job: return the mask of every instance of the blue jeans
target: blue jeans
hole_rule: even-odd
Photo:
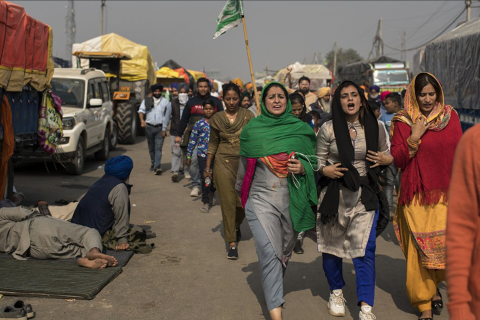
[[[375,274],[375,261],[376,239],[376,228],[379,211],[375,211],[375,215],[364,256],[352,259],[356,274],[356,285],[358,306],[362,301],[371,306],[374,306],[375,284],[376,277]],[[341,289],[346,285],[343,277],[342,266],[343,262],[341,258],[330,254],[322,253],[323,267],[331,291]]]
[[[201,182],[202,192],[202,201],[205,205],[206,204],[210,203],[210,197],[211,193],[213,195],[215,191],[215,189],[213,185],[213,175],[211,181],[211,182],[209,186],[205,186],[205,179],[203,175],[206,165],[207,158],[205,157],[198,157],[199,171],[200,178]],[[211,168],[211,169],[213,173],[213,168]]]
[[[201,188],[201,178],[197,153],[198,153],[198,151],[197,146],[196,146],[192,154],[190,168],[191,179],[192,183],[192,187],[196,187]],[[203,171],[202,174],[203,176]]]
[[[398,194],[399,190],[399,183],[400,185],[399,176],[400,176],[398,168],[393,164],[384,169],[383,174],[384,181],[382,184],[384,193],[387,199],[389,206],[390,212],[395,212],[395,205],[393,201],[393,188],[395,187]]]
[[[180,166],[181,163],[185,164],[186,155],[185,154],[181,148],[179,143],[175,143],[174,141],[176,137],[175,136],[171,136],[172,157],[172,167],[171,171],[174,172],[178,173]]]
[[[162,127],[155,127],[147,125],[145,129],[149,153],[150,154],[151,164],[154,170],[159,169],[161,165],[162,149],[164,141],[164,137],[162,135]]]

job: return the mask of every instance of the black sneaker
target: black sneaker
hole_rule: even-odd
[[[241,241],[241,232],[240,228],[237,228],[236,231],[236,240],[237,242]]]
[[[157,175],[161,175],[163,171],[159,168],[155,170],[154,174]]]
[[[231,247],[228,251],[227,258],[231,260],[237,260],[238,258],[238,251],[236,247],[234,246],[235,247]]]
[[[303,247],[302,249],[302,245],[300,241],[296,241],[295,246],[293,251],[297,254],[303,254],[304,252]]]

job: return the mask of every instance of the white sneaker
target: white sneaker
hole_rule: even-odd
[[[345,316],[345,304],[346,300],[344,299],[343,294],[341,289],[337,289],[339,290],[333,290],[333,292],[331,292],[327,306],[329,310],[330,315],[334,316],[341,317]]]
[[[365,305],[361,307],[361,310],[359,314],[359,320],[375,320],[376,318],[376,317],[372,312],[372,307],[368,305]]]
[[[189,169],[186,169],[184,173],[185,178],[187,179],[191,179],[191,175],[190,174]]]
[[[200,191],[201,191],[199,187],[194,187],[191,192],[190,195],[192,197],[198,197],[200,195]]]

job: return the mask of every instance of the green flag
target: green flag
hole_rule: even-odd
[[[233,27],[237,27],[240,23],[242,18],[244,14],[243,9],[243,5],[242,0],[228,0],[218,18],[217,19],[217,26],[216,31],[213,37],[214,40],[219,36],[224,33],[229,29]]]

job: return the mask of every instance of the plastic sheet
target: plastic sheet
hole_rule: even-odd
[[[72,52],[80,51],[89,52],[119,52],[131,56],[132,60],[127,60],[121,61],[121,79],[131,81],[147,80],[151,83],[156,83],[156,79],[154,65],[152,58],[147,47],[133,42],[128,39],[114,33],[106,34],[86,41],[82,43],[73,44],[72,48]],[[82,69],[88,67],[88,60],[84,59],[81,59],[81,65]],[[74,62],[77,58],[74,55],[73,59]],[[80,66],[75,66],[75,62],[73,67],[80,67]]]
[[[459,114],[463,131],[480,122],[480,18],[476,18],[456,28],[428,44],[425,49],[423,63],[426,71],[434,74],[441,83],[445,96],[445,103],[453,106]]]

